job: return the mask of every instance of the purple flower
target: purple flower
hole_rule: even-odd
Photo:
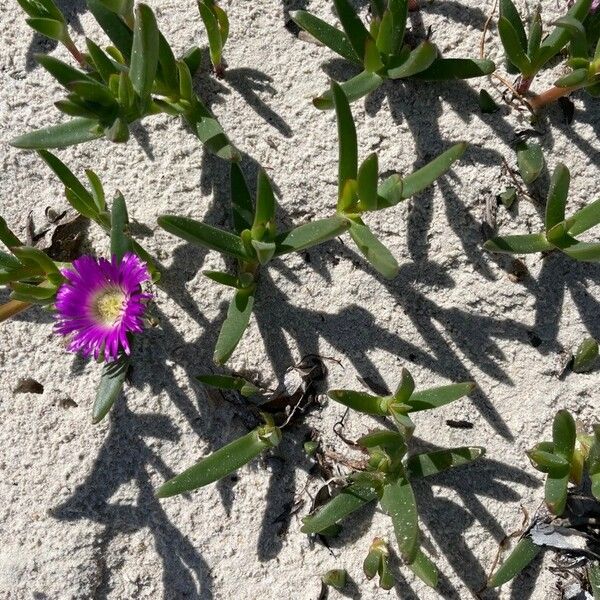
[[[62,274],[67,280],[58,291],[56,299],[57,320],[55,331],[60,334],[72,336],[69,346],[69,351],[80,352],[85,356],[93,355],[97,360],[102,354],[106,361],[116,360],[121,347],[127,355],[131,352],[127,334],[141,332],[143,328],[142,318],[150,295],[142,293],[141,284],[150,279],[146,264],[132,253],[126,253],[120,263],[114,255],[111,261],[84,256],[73,261],[71,269],[63,269]]]

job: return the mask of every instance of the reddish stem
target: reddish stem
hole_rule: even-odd
[[[87,62],[84,55],[80,52],[72,40],[69,40],[64,44],[67,49],[77,61],[81,67],[87,66]]]
[[[577,87],[561,87],[553,86],[553,87],[538,95],[530,99],[529,103],[532,109],[536,111],[545,106],[557,100],[562,97],[566,96],[577,89]]]
[[[0,306],[0,322],[4,321],[21,312],[32,306],[32,304],[15,300],[10,300],[10,301]]]
[[[418,0],[409,0],[408,3],[408,10],[411,11],[418,11],[420,7]]]

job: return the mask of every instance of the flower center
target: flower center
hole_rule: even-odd
[[[126,297],[124,293],[119,289],[109,289],[98,294],[94,300],[93,305],[93,311],[95,316],[105,325],[112,325],[121,317],[123,310]]]

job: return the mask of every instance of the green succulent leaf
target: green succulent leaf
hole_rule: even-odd
[[[371,37],[366,42],[364,60],[364,67],[367,72],[376,73],[385,67],[380,54],[380,52],[375,42]]]
[[[437,387],[426,390],[414,392],[406,402],[411,407],[409,412],[421,411],[440,407],[456,400],[471,393],[476,387],[475,383],[471,382],[460,383]]]
[[[154,14],[148,5],[140,3],[136,8],[129,76],[134,89],[144,103],[149,98],[156,75],[158,64],[159,40],[159,32]]]
[[[229,358],[237,346],[248,326],[252,312],[254,301],[254,291],[252,287],[248,289],[239,289],[236,293],[230,304],[225,321],[224,321],[219,334],[215,348],[214,357],[214,361],[218,364],[224,364]]]
[[[260,390],[252,383],[241,377],[236,377],[225,375],[214,375],[205,375],[196,377],[197,380],[206,385],[220,389],[235,390],[240,392],[244,396],[251,396],[257,394]]]
[[[45,18],[29,18],[25,20],[29,26],[36,31],[49,38],[65,43],[69,39],[67,30],[65,24],[62,22],[57,20]]]
[[[352,6],[348,0],[334,0],[335,8],[347,38],[355,53],[361,61],[364,61],[367,41],[373,39],[370,35]]]
[[[567,88],[580,86],[586,82],[589,76],[589,68],[581,68],[575,70],[568,74],[560,78],[555,82],[555,86]]]
[[[432,561],[425,555],[421,549],[418,549],[415,557],[413,561],[407,565],[413,573],[419,577],[425,584],[433,588],[437,587],[438,579],[438,570]]]
[[[303,10],[299,10],[289,13],[292,19],[296,24],[307,32],[320,42],[344,58],[356,64],[362,65],[362,61],[353,48],[345,34],[317,17]]]
[[[600,600],[600,565],[597,561],[588,563],[587,571],[588,577],[594,600]]]
[[[255,458],[265,450],[278,444],[281,438],[278,428],[274,428],[273,434],[268,437],[260,433],[265,427],[260,427],[230,443],[211,454],[177,476],[164,483],[158,490],[156,494],[160,499],[191,491],[207,485],[216,481],[237,470]]]
[[[554,246],[548,242],[543,233],[538,234],[530,234],[503,236],[493,238],[485,242],[484,248],[489,251],[498,253],[519,254],[527,254],[552,250]]]
[[[472,462],[485,454],[485,449],[481,447],[460,447],[451,449],[434,451],[412,455],[408,459],[406,464],[407,476],[409,480],[416,478],[426,477]]]
[[[354,77],[344,82],[339,84],[347,98],[348,102],[352,102],[365,96],[379,88],[383,81],[382,77],[376,73],[364,71]],[[322,95],[313,99],[313,103],[315,107],[321,110],[334,109],[333,95],[330,89]]]
[[[524,24],[519,14],[517,9],[512,0],[500,0],[500,17],[506,19],[515,31],[516,37],[519,47],[524,51],[526,51],[528,43]]]
[[[257,188],[257,198],[253,226],[253,233],[259,227],[264,226],[272,222],[275,216],[276,202],[271,183],[265,171],[261,168],[258,173]]]
[[[577,373],[582,373],[590,370],[596,362],[599,354],[599,347],[598,343],[594,338],[588,337],[581,342],[574,355],[572,370]]]
[[[600,197],[599,199],[585,206],[570,217],[568,221],[568,231],[571,235],[576,236],[592,228],[600,223]]]
[[[58,81],[63,86],[67,88],[75,81],[84,81],[93,82],[93,80],[84,72],[50,55],[42,54],[36,54],[35,57],[36,61]]]
[[[0,241],[10,248],[17,246],[22,246],[22,243],[14,233],[8,226],[5,219],[0,215]]]
[[[384,430],[377,430],[369,433],[361,437],[357,442],[362,448],[374,448],[379,447],[396,454],[403,454],[406,450],[406,445],[404,437],[399,432],[386,429]]]
[[[600,261],[600,243],[595,243],[579,242],[562,249],[563,252],[576,260],[590,262],[596,262]]]
[[[86,0],[88,8],[100,26],[111,41],[128,63],[132,52],[133,36],[133,32],[119,16],[105,6],[101,0]]]
[[[394,279],[398,274],[399,270],[399,266],[396,260],[387,247],[381,243],[368,227],[364,223],[360,217],[352,217],[349,233],[355,243],[370,264],[384,277],[388,279]]]
[[[414,79],[429,81],[439,81],[474,78],[489,75],[495,71],[495,64],[492,60],[482,59],[452,58],[441,58],[439,57],[427,68],[412,75]]]
[[[331,399],[355,410],[368,414],[384,416],[388,414],[387,402],[381,397],[372,395],[365,392],[359,392],[351,390],[340,390],[329,390],[328,395]]]
[[[434,62],[438,56],[438,51],[435,45],[428,41],[424,41],[411,51],[407,58],[398,66],[392,66],[388,68],[387,75],[392,79],[399,79],[413,76],[428,69]],[[393,58],[390,64],[393,65]]]
[[[216,228],[194,220],[189,218],[172,215],[164,215],[158,218],[158,224],[167,231],[183,239],[200,246],[215,250],[227,255],[232,256],[241,260],[251,260],[253,257],[249,255],[240,237],[227,231]]]
[[[467,147],[467,142],[462,142],[454,145],[427,164],[413,173],[402,179],[401,198],[406,199],[424,190],[438,178],[448,171],[453,164],[463,155]]]
[[[253,222],[253,215],[254,209],[251,195],[242,172],[238,164],[232,161],[231,166],[230,180],[231,184],[231,196],[234,230],[239,234],[246,229],[251,229]]]
[[[377,487],[374,482],[367,479],[363,479],[352,482],[326,504],[315,512],[315,513],[304,518],[301,530],[304,533],[310,534],[318,533],[334,525],[352,513],[378,498],[378,492]]]
[[[409,481],[403,476],[399,476],[384,485],[384,491],[380,503],[384,511],[389,515],[392,520],[397,541],[402,556],[409,564],[415,560],[419,545],[419,536],[418,517],[415,496]]]
[[[276,245],[275,257],[294,251],[300,251],[329,240],[339,235],[345,231],[350,227],[350,221],[345,217],[336,214],[336,216],[307,223],[286,232],[283,232],[276,237],[274,241]]]
[[[358,152],[356,131],[349,103],[342,89],[336,82],[332,81],[331,87],[337,119],[338,139],[339,156],[338,161],[338,197],[341,198],[346,181],[350,179],[356,180],[358,168]]]
[[[370,210],[375,210],[377,206],[378,196],[377,190],[378,184],[378,157],[376,153],[372,153],[367,157],[359,167],[357,179],[358,190],[358,194],[360,201],[361,209],[365,211]]]
[[[499,110],[499,106],[492,97],[485,89],[481,89],[479,96],[479,105],[482,112],[486,114],[490,114],[495,112]]]
[[[541,551],[541,547],[535,544],[529,536],[521,538],[508,557],[496,572],[489,580],[487,586],[489,588],[498,587],[511,580],[528,566]]]
[[[86,37],[86,44],[89,55],[98,73],[104,82],[108,84],[111,75],[117,74],[118,70],[114,63],[102,49],[90,39]],[[83,77],[79,77],[78,79],[83,79]],[[69,82],[62,85],[68,85]]]
[[[570,183],[570,174],[568,169],[563,163],[558,163],[553,173],[548,194],[545,218],[545,227],[547,231],[565,219],[565,209]]]
[[[523,144],[517,151],[517,164],[522,178],[525,184],[529,185],[535,181],[539,176],[544,166],[545,162],[542,150],[540,144]]]
[[[19,136],[11,141],[11,145],[24,149],[38,149],[61,148],[97,139],[102,137],[102,132],[96,121],[84,118],[77,118],[67,122],[57,125],[47,127]]]
[[[106,415],[114,404],[120,393],[126,379],[130,363],[130,359],[129,355],[122,353],[117,360],[104,364],[92,412],[92,422],[95,424],[99,423]]]
[[[132,246],[131,239],[128,234],[128,215],[125,200],[121,193],[117,193],[112,205],[111,218],[111,254],[116,256],[117,260],[122,260],[125,254],[132,251]]]
[[[206,29],[209,43],[209,49],[211,61],[213,66],[217,67],[221,64],[223,47],[223,41],[219,24],[216,14],[212,10],[214,4],[205,0],[198,0],[198,6],[201,17]]]

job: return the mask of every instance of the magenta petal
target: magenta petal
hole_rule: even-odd
[[[141,292],[141,284],[150,279],[146,264],[132,253],[127,253],[120,262],[113,256],[111,261],[84,256],[73,261],[71,268],[61,270],[67,281],[58,290],[55,306],[57,313],[55,331],[62,335],[70,335],[71,339],[68,347],[70,351],[79,352],[86,356],[93,355],[96,359],[102,354],[106,361],[111,361],[117,358],[121,350],[130,354],[130,345],[127,337],[127,333],[140,333],[143,329],[143,316],[150,296]],[[117,317],[108,323],[99,317],[96,303],[101,294],[123,295],[122,307]]]

